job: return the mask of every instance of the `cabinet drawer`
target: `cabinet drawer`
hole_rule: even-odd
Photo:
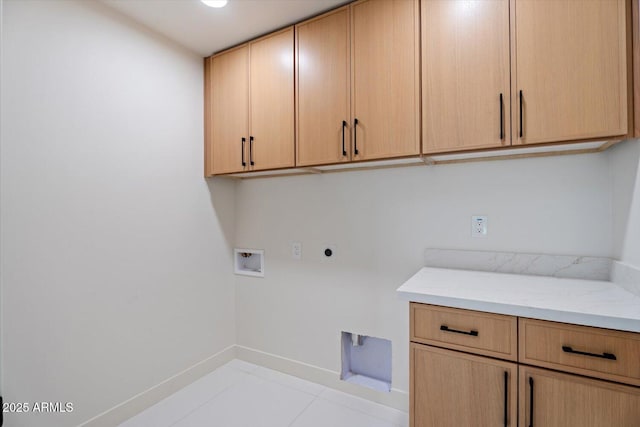
[[[501,315],[415,303],[410,304],[410,332],[411,340],[415,342],[464,351],[510,360],[517,360],[517,317]]]
[[[520,318],[520,338],[519,342],[520,362],[555,369],[636,385],[640,385],[640,334],[605,329]]]

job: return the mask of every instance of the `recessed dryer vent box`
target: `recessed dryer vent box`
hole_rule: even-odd
[[[234,249],[235,271],[236,274],[259,277],[264,277],[264,250],[248,249],[239,249]]]
[[[342,346],[342,361],[341,380],[352,383],[383,392],[391,392],[391,365],[392,358],[391,345],[391,341],[389,340],[346,332],[342,332],[341,340]]]

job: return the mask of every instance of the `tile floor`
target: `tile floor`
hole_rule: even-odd
[[[195,382],[120,425],[120,427],[325,427],[408,427],[407,413],[384,406],[310,382],[236,359]]]

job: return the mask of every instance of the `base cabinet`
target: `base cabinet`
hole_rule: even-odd
[[[582,326],[422,304],[411,303],[410,316],[410,427],[479,427],[490,426],[547,427],[640,427],[640,390],[637,371],[640,334]],[[511,353],[505,349],[513,348],[508,342],[518,340],[519,351]],[[497,343],[506,350],[502,353],[487,351]],[[517,322],[517,331],[508,325]]]
[[[517,363],[505,362],[449,350],[442,349],[420,344],[411,344],[411,366],[413,371],[411,389],[411,426],[416,427],[452,427],[471,426],[478,427],[509,426],[515,427],[517,418]]]

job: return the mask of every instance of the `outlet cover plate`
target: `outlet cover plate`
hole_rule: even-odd
[[[474,215],[471,219],[471,237],[486,237],[488,233],[487,225],[488,221],[488,217],[485,215]]]
[[[291,246],[292,254],[292,258],[295,260],[301,260],[302,256],[302,243],[300,242],[294,241],[296,242],[292,242]]]

